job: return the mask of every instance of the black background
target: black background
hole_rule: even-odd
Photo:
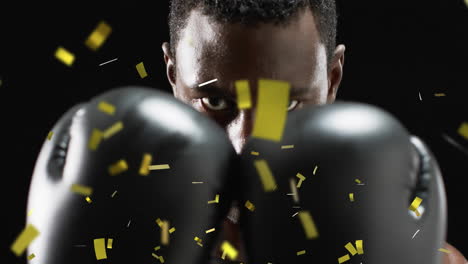
[[[28,188],[34,164],[44,139],[55,122],[70,107],[95,95],[120,85],[140,84],[159,88],[169,92],[160,43],[168,40],[167,22],[168,2],[159,0],[151,3],[142,1],[85,2],[9,3],[3,0],[0,6],[0,54],[2,153],[1,211],[2,218],[0,255],[8,257],[4,263],[22,263],[25,259],[14,257],[9,248],[19,232],[24,228]],[[456,133],[462,121],[468,121],[467,111],[466,82],[468,54],[468,8],[462,0],[416,1],[338,1],[339,20],[338,40],[347,46],[343,81],[337,99],[364,102],[380,106],[393,114],[414,134],[426,141],[437,158],[443,174],[448,197],[448,241],[468,256],[468,239],[465,196],[468,182],[468,155],[443,138],[441,134],[446,134],[466,149],[468,141]],[[104,20],[114,28],[112,34],[98,52],[92,52],[83,43],[100,20]],[[61,45],[75,54],[76,60],[71,68],[54,59],[54,51]],[[138,76],[135,65],[143,61],[149,76],[143,80]],[[100,64],[115,58],[119,60],[102,66]],[[445,93],[447,97],[435,97],[433,93]]]

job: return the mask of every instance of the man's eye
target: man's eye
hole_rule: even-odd
[[[290,100],[290,102],[288,106],[287,110],[290,111],[294,110],[299,104],[299,101],[297,100]]]
[[[229,106],[229,104],[226,99],[221,98],[217,97],[205,97],[201,99],[201,101],[204,107],[214,111],[221,111],[227,109]]]

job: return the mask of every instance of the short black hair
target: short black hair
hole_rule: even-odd
[[[327,52],[328,61],[330,61],[336,45],[337,14],[335,0],[171,0],[170,4],[169,23],[169,28],[171,47],[171,52],[175,57],[175,49],[178,43],[180,36],[180,31],[184,29],[189,15],[192,10],[200,7],[203,14],[213,18],[217,21],[221,22],[238,23],[249,25],[254,25],[260,22],[279,24],[286,24],[292,16],[305,8],[311,8],[316,20],[317,25],[321,40],[325,45]]]

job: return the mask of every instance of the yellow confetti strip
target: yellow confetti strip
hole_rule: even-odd
[[[177,228],[173,227],[169,229],[169,233],[171,234],[177,230],[175,229]]]
[[[202,242],[202,239],[201,239],[196,236],[195,235],[194,240],[197,242]]]
[[[349,198],[351,202],[354,202],[354,193],[349,193]]]
[[[296,203],[300,202],[299,201],[299,197],[297,189],[297,185],[295,180],[296,179],[292,178],[290,180],[290,187],[292,192],[293,200]]]
[[[108,171],[111,176],[114,176],[127,170],[128,170],[128,165],[126,161],[122,159],[122,160],[117,161],[116,163],[110,166],[109,165]]]
[[[338,263],[343,263],[349,260],[350,258],[349,254],[347,254],[339,258],[338,259]]]
[[[35,254],[33,253],[31,254],[26,258],[29,260],[33,260],[31,259],[35,258]]]
[[[294,148],[294,145],[285,145],[281,146],[281,149],[290,149]]]
[[[259,156],[259,152],[251,151],[251,155],[258,156]]]
[[[53,131],[50,131],[48,134],[47,139],[50,140],[51,140],[51,139],[53,135]]]
[[[118,190],[114,191],[112,195],[111,194],[111,198],[112,198],[116,195],[117,191]]]
[[[94,150],[96,150],[100,143],[102,139],[103,135],[103,134],[100,130],[96,129],[93,129],[88,145],[89,149]]]
[[[111,33],[112,29],[106,22],[102,21],[97,25],[95,29],[89,36],[85,42],[85,45],[89,48],[94,51],[97,51],[103,44]]]
[[[123,129],[123,123],[120,121],[114,124],[106,130],[104,131],[102,135],[104,139],[107,139],[111,137]]]
[[[438,97],[442,97],[446,96],[445,93],[435,93],[435,96]]]
[[[236,260],[238,255],[238,251],[227,241],[224,241],[221,246],[221,250],[223,251],[223,255],[222,259],[226,259],[224,258],[226,255],[232,260]]]
[[[317,229],[313,220],[312,217],[308,211],[300,211],[298,215],[304,229],[306,236],[307,239],[313,239],[318,238],[319,235]]]
[[[353,256],[357,254],[357,251],[351,242],[350,242],[346,244],[345,247],[352,255]]]
[[[158,226],[162,228],[163,224],[163,222],[159,217],[158,219],[157,217],[156,222],[158,225]]]
[[[112,249],[113,241],[112,237],[111,239],[110,237],[107,242],[107,247],[108,249]]]
[[[149,166],[149,170],[157,170],[170,169],[170,168],[169,164],[162,164],[158,165],[151,165]]]
[[[463,137],[468,140],[468,122],[463,122],[460,126],[458,130],[458,133]]]
[[[164,245],[168,245],[169,243],[169,222],[167,221],[162,221],[161,232],[161,243]]]
[[[141,78],[144,78],[148,76],[146,75],[148,75],[144,66],[143,62],[140,62],[140,63],[136,65],[136,68]]]
[[[149,167],[152,161],[152,155],[148,153],[145,153],[143,156],[142,162],[139,170],[139,174],[143,176],[147,176],[149,173]]]
[[[268,192],[275,191],[277,188],[276,182],[268,165],[266,161],[267,160],[257,160],[253,162],[259,175],[265,192]]]
[[[31,209],[31,211],[30,209],[28,213],[27,216],[31,216],[34,210],[35,209]]]
[[[235,82],[236,91],[237,95],[238,109],[248,109],[252,107],[250,91],[249,83],[248,80],[240,80]]]
[[[357,253],[360,255],[364,254],[363,247],[363,240],[356,240],[356,243]]]
[[[302,182],[307,178],[300,173],[297,173],[296,176],[297,177],[299,178],[299,182],[298,182],[296,187],[299,188],[301,187],[302,183]]]
[[[10,248],[16,256],[18,256],[22,255],[24,251],[29,245],[40,233],[32,224],[28,224],[24,230],[18,236],[13,243]]]
[[[219,203],[219,194],[216,194],[215,199],[207,202],[209,203],[207,204],[218,203]]]
[[[253,212],[255,209],[255,205],[248,200],[245,202],[245,207],[249,210]]]
[[[417,210],[420,205],[422,201],[422,199],[418,197],[416,197],[411,204],[409,208],[409,210],[414,211],[419,217],[419,212]]]
[[[103,112],[110,115],[114,115],[116,109],[114,105],[111,104],[104,101],[101,101],[98,105],[98,109]]]
[[[358,179],[355,179],[355,182],[359,184],[362,182]]]
[[[92,201],[90,197],[86,197],[85,199],[88,203],[92,203]]]
[[[439,248],[438,251],[443,252],[448,254],[452,253],[450,251],[444,248]]]
[[[297,254],[297,256],[304,255],[306,252],[306,250],[301,250],[303,251],[298,251]]]
[[[163,257],[164,256],[159,256],[154,253],[152,253],[152,256],[159,260],[161,263],[164,263],[165,261]]]
[[[287,117],[287,107],[289,103],[289,98],[290,84],[286,82],[263,79],[260,79],[259,82],[256,118],[252,134],[253,137],[279,142],[281,140]]]
[[[84,196],[90,196],[92,194],[93,190],[92,188],[84,185],[76,184],[72,184],[70,189],[71,191]]]
[[[192,182],[192,184],[203,184],[203,182]]]
[[[63,63],[68,66],[71,66],[73,63],[75,59],[75,58],[74,54],[73,54],[64,48],[62,47],[58,47],[55,53],[55,57]]]
[[[207,233],[207,234],[215,231],[215,228],[211,228],[213,229],[206,230],[205,233]]]
[[[203,244],[199,242],[196,244],[199,245],[201,247],[203,247]]]
[[[104,238],[100,238],[98,239],[94,239],[94,247],[96,258],[97,260],[106,259],[107,259],[107,256],[105,246],[105,240]]]
[[[314,175],[315,175],[318,168],[318,167],[317,165],[314,169],[313,174]]]
[[[160,246],[157,246],[153,249],[156,251],[160,250]]]

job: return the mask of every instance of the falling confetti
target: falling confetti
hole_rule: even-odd
[[[338,263],[340,263],[340,264],[345,262],[349,260],[350,258],[349,254],[347,254],[339,258],[338,259]]]
[[[117,194],[117,190],[116,190],[112,193],[111,198],[112,198]]]
[[[136,68],[139,74],[142,79],[146,77],[148,76],[146,75],[148,75],[144,66],[143,62],[140,62],[140,63],[136,65]]]
[[[114,115],[116,109],[114,105],[111,104],[104,101],[101,101],[98,105],[98,109],[102,112],[110,115]]]
[[[169,164],[162,164],[158,165],[151,165],[149,166],[149,170],[157,170],[170,169],[170,168]]]
[[[255,209],[255,205],[248,200],[245,202],[245,207],[249,210],[253,212]]]
[[[215,228],[211,228],[211,229],[205,231],[206,234],[210,233],[215,231]]]
[[[349,193],[349,198],[351,202],[354,202],[354,193]]]
[[[31,259],[35,258],[35,254],[33,253],[31,254],[26,258],[29,260],[33,260]]]
[[[207,202],[209,203],[207,204],[218,203],[219,203],[219,194],[216,194],[215,199]]]
[[[51,139],[53,135],[53,131],[50,131],[48,134],[47,139],[50,140],[51,140]]]
[[[357,251],[351,242],[350,242],[346,244],[345,247],[352,255],[353,256],[357,254]]]
[[[84,185],[76,184],[72,184],[70,188],[71,191],[78,194],[85,196],[90,196],[92,194],[93,190],[92,188]]]
[[[93,129],[88,145],[89,149],[94,150],[96,150],[100,143],[102,139],[103,135],[103,134],[100,130],[96,129]]]
[[[418,210],[417,210],[420,205],[422,201],[422,199],[418,197],[416,197],[411,204],[409,208],[409,210],[410,210],[416,213],[417,216],[420,216],[420,214]]]
[[[442,97],[446,96],[445,93],[435,93],[434,95],[437,97]]]
[[[147,176],[149,173],[149,167],[152,161],[152,155],[148,153],[144,153],[143,156],[142,162],[139,170],[139,174],[143,176]]]
[[[113,241],[113,239],[111,238],[108,239],[107,247],[108,249],[112,249]]]
[[[24,251],[29,245],[40,233],[32,224],[28,224],[25,228],[14,241],[10,248],[13,252],[14,254],[18,256],[22,255]]]
[[[292,178],[290,180],[290,187],[292,192],[293,200],[296,203],[300,202],[299,201],[299,197],[297,189],[297,185],[295,180],[296,179]]]
[[[285,145],[281,146],[281,149],[293,149],[294,147],[294,145]]]
[[[111,176],[114,176],[123,172],[127,170],[128,170],[128,165],[126,161],[122,159],[113,164],[114,165],[109,166],[108,171]]]
[[[267,160],[255,160],[254,163],[256,169],[259,175],[265,192],[268,192],[275,191],[277,188],[276,182],[268,165],[266,161]]]
[[[301,250],[303,251],[298,251],[297,254],[297,256],[304,255],[306,252],[306,250]]]
[[[317,229],[313,220],[312,217],[308,211],[303,211],[299,212],[299,218],[301,222],[305,232],[307,240],[308,239],[313,239],[318,238],[319,235]]]
[[[95,29],[89,36],[85,42],[85,45],[90,49],[94,51],[97,51],[103,44],[112,32],[112,28],[104,21],[101,21],[97,26]]]
[[[258,156],[259,156],[259,152],[251,151],[251,155]]]
[[[297,173],[296,176],[297,177],[299,178],[299,182],[298,182],[296,187],[299,188],[301,187],[302,183],[302,182],[307,178],[300,173]]]
[[[362,182],[358,179],[355,179],[355,182],[359,184]]]
[[[357,253],[360,255],[364,254],[363,247],[363,240],[356,240],[356,243]]]
[[[203,182],[192,182],[192,184],[203,184]]]
[[[279,142],[282,138],[287,116],[287,108],[289,101],[290,84],[286,82],[263,79],[259,79],[258,96],[256,118],[252,134],[253,137]]]
[[[467,140],[468,140],[468,122],[463,122],[458,129],[458,134],[459,134],[464,138]]]
[[[104,131],[102,135],[104,139],[107,139],[111,137],[123,129],[123,122],[119,121],[120,122],[117,122],[110,127]]]
[[[169,233],[171,234],[177,230],[175,229],[177,228],[173,227],[169,229]]]
[[[119,59],[117,58],[110,60],[103,63],[99,64],[99,66],[103,66],[104,65],[115,61]]]
[[[166,245],[170,244],[169,243],[169,222],[167,221],[162,221],[161,230],[161,244]]]
[[[198,87],[201,87],[215,82],[219,80],[218,79],[214,79],[200,84],[199,83]]]
[[[74,62],[75,58],[74,54],[73,54],[64,48],[62,47],[58,47],[55,53],[55,55],[56,59],[57,59],[63,63],[68,66],[72,66],[73,62]]]
[[[314,175],[315,175],[318,168],[318,167],[317,165],[314,169],[313,174]]]
[[[90,197],[86,197],[85,199],[88,203],[92,203],[92,201]]]
[[[452,253],[450,251],[444,248],[439,248],[438,251],[443,252],[448,254]]]
[[[413,240],[416,235],[420,230],[418,229],[412,237]]]
[[[249,83],[248,80],[240,80],[235,82],[236,91],[237,95],[238,109],[248,109],[252,107],[250,91]]]
[[[221,246],[221,250],[223,251],[222,259],[225,259],[226,254],[231,260],[236,260],[238,255],[238,251],[227,241],[224,241]]]
[[[104,238],[100,238],[98,239],[94,239],[94,247],[96,258],[97,260],[106,259],[107,259],[107,256],[105,246],[105,240]]]

